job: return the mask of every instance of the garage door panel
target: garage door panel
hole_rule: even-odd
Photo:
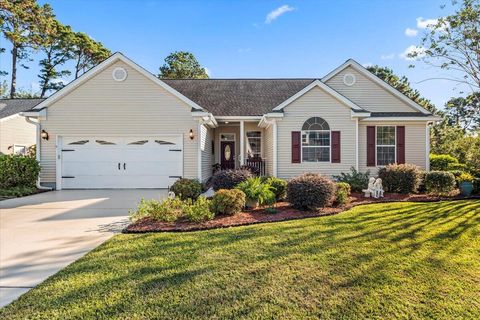
[[[183,164],[182,135],[174,136],[116,137],[105,136],[83,137],[62,137],[62,178],[62,188],[70,189],[81,188],[165,188],[171,185],[183,173]]]

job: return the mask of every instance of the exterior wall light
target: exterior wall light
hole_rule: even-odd
[[[41,133],[41,137],[43,140],[47,140],[48,142],[49,137],[48,132],[47,132],[44,130],[42,130]]]
[[[194,134],[193,129],[190,129],[189,134],[190,139],[193,140],[194,138]]]

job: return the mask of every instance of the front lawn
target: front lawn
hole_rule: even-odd
[[[341,318],[345,319],[368,318],[434,318],[438,319],[461,318],[480,319],[480,201],[452,201],[431,203],[395,203],[360,206],[338,215],[285,222],[197,232],[119,235],[60,272],[10,305],[0,311],[0,318],[7,319],[42,318],[47,319],[108,319],[112,318],[135,319],[255,318],[259,319],[312,318]]]

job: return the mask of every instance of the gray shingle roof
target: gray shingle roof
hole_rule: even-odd
[[[0,99],[0,118],[4,118],[18,113],[30,110],[45,99],[41,98],[33,98],[29,99]]]
[[[316,79],[201,79],[181,79],[177,80],[171,79],[161,79],[167,84],[185,96],[213,114],[215,116],[259,116],[269,112],[274,108],[304,88]]]
[[[421,112],[371,112],[371,117],[427,117],[433,115],[431,114],[425,114]]]

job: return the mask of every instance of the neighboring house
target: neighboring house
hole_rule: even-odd
[[[305,172],[314,172],[331,175],[349,171],[351,167],[374,173],[378,167],[394,162],[415,164],[428,170],[429,136],[429,124],[439,119],[379,79],[353,60],[349,60],[322,79],[252,79],[160,80],[121,54],[116,53],[23,115],[39,119],[43,137],[39,150],[42,168],[41,183],[61,189],[70,188],[164,188],[170,186],[178,177],[195,178],[204,181],[212,175],[212,166],[217,163],[223,168],[237,168],[245,164],[261,166],[266,174],[288,179]]]
[[[29,110],[44,100],[45,99],[0,99],[0,154],[26,154],[28,148],[36,144],[36,126],[27,122],[25,118],[19,115],[21,112]]]

